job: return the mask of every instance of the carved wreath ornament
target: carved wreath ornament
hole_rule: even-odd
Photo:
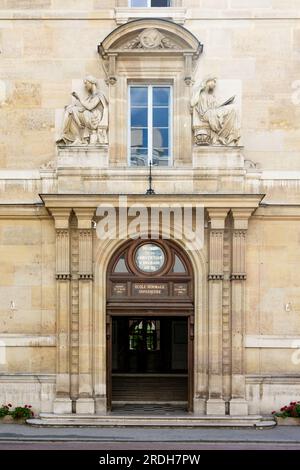
[[[124,47],[124,49],[176,49],[177,47],[170,39],[163,35],[160,31],[155,28],[147,28],[141,32],[138,36],[127,43]]]

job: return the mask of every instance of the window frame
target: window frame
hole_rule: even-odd
[[[172,4],[171,0],[169,0],[170,5],[166,6],[158,7],[152,7],[151,2],[153,0],[145,0],[147,1],[147,5],[146,6],[142,6],[138,7],[139,6],[134,6],[132,5],[133,1],[134,0],[128,0],[129,6],[131,8],[170,8],[171,6],[171,2]]]
[[[134,82],[129,84],[128,85],[128,94],[127,92],[128,100],[128,119],[127,117],[128,129],[127,138],[128,144],[127,155],[128,153],[127,162],[129,167],[134,168],[148,168],[151,161],[151,163],[153,168],[169,168],[173,166],[173,85],[169,83],[157,83],[153,82],[149,83],[141,82]],[[131,121],[131,87],[143,87],[147,88],[148,98],[148,102],[147,104],[148,110],[147,126],[148,134],[148,144],[147,165],[140,167],[131,164],[131,128],[132,130]],[[168,160],[168,165],[153,165],[153,87],[169,88],[170,92],[169,99],[169,107],[168,120],[169,124],[168,141],[168,147],[169,151]],[[151,132],[149,132],[150,128]]]

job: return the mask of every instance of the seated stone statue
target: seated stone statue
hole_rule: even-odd
[[[191,106],[193,115],[193,121],[194,143],[197,145],[214,145],[237,146],[240,138],[240,132],[237,111],[232,105],[235,98],[234,96],[230,98],[222,104],[218,103],[214,93],[216,86],[216,78],[212,77],[208,77],[202,82],[195,85],[191,102]]]
[[[76,98],[77,102],[66,107],[63,121],[61,137],[56,141],[58,145],[72,145],[107,144],[107,113],[108,103],[106,98],[102,92],[98,89],[97,80],[91,76],[87,76],[84,81],[85,88],[88,95],[84,98],[79,97],[76,92],[72,92],[72,96]]]

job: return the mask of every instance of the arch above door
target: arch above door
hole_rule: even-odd
[[[193,311],[193,298],[194,294],[192,266],[186,254],[171,240],[141,240],[128,242],[119,249],[109,264],[107,273],[107,308],[116,312],[127,308],[137,310],[142,309],[145,314],[148,310],[151,314],[155,309],[166,314],[175,309],[178,313],[189,314]]]

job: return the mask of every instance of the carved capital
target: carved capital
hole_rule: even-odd
[[[55,221],[55,228],[58,229],[68,229],[69,227],[69,221],[71,210],[71,208],[51,208],[50,206],[49,210]]]
[[[231,211],[233,219],[233,225],[234,229],[239,230],[247,230],[248,228],[248,221],[250,217],[254,210],[255,209],[249,208],[239,208],[235,209],[231,209]]]
[[[74,208],[74,211],[76,215],[78,222],[78,229],[91,229],[92,225],[92,220],[95,212],[95,208],[87,208],[84,207],[80,208]]]
[[[229,208],[208,208],[207,210],[209,218],[210,224],[211,229],[224,229],[225,227],[225,222],[227,215],[229,211]]]

